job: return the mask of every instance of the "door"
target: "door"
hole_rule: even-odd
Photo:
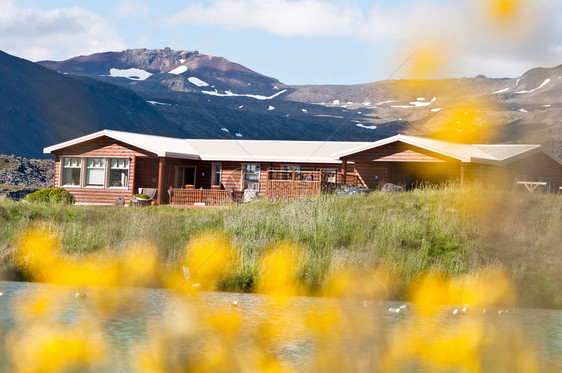
[[[243,186],[243,190],[249,189],[255,192],[256,194],[259,193],[260,183],[260,164],[245,164],[243,167],[243,178],[242,182]]]
[[[195,186],[196,178],[196,166],[178,166],[176,169],[176,175],[174,183],[174,188],[182,188],[186,185],[191,185]]]

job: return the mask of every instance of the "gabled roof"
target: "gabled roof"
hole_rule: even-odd
[[[181,155],[181,158],[194,159],[199,159],[197,151],[184,139],[166,137],[142,134],[111,130],[103,130],[91,134],[73,139],[68,141],[44,148],[44,153],[48,154],[58,150],[85,142],[91,140],[102,137],[108,137],[137,147],[162,157]]]
[[[337,154],[333,154],[334,157],[340,158],[396,142],[400,142],[411,145],[456,159],[465,162],[495,164],[505,164],[520,158],[521,157],[542,150],[540,145],[502,144],[495,144],[491,145],[483,144],[468,144],[454,143],[422,137],[411,136],[399,134],[391,137],[370,143],[364,146],[358,146]],[[560,163],[561,162],[550,154],[550,156]]]
[[[363,142],[342,142],[267,140],[182,139],[109,130],[104,130],[45,148],[43,152],[48,154],[61,149],[94,139],[106,136],[129,144],[153,153],[158,156],[213,161],[268,162],[336,163],[340,163],[338,158],[331,157],[333,153],[341,152],[357,146],[365,146],[371,143]]]
[[[481,163],[503,165],[539,151],[543,151],[540,145],[502,144],[477,144],[473,145],[447,142],[438,140],[401,134],[373,142],[305,141],[270,140],[183,139],[109,130],[103,130],[98,132],[51,146],[44,149],[44,153],[49,153],[101,137],[108,137],[134,146],[152,153],[158,156],[209,161],[262,162],[323,163],[339,163],[340,158],[396,142],[402,142],[464,162]],[[562,165],[562,162],[554,156],[545,152],[549,156]]]

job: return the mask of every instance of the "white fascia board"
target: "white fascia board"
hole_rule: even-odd
[[[502,161],[475,157],[471,157],[469,161],[462,161],[462,163],[474,163],[478,164],[495,165],[500,166],[505,164]]]
[[[105,136],[134,146],[158,155],[159,156],[165,156],[160,151],[144,146],[146,145],[136,143],[135,141],[132,141],[124,136],[119,136],[120,131],[104,130],[103,130],[58,144],[45,148],[44,149],[44,154],[49,154],[54,151],[78,144],[101,137]]]
[[[206,154],[201,157],[201,160],[205,161],[222,162],[250,162],[258,163],[262,162],[264,163],[268,162],[283,163],[316,163],[335,164],[339,164],[342,162],[337,159],[315,158],[289,157],[259,157],[259,158],[247,156],[239,156],[217,155],[210,155]]]
[[[393,142],[398,141],[400,135],[396,135],[391,137],[379,140],[372,143],[368,145],[364,145],[357,147],[351,148],[348,150],[331,154],[330,156],[340,160],[342,157],[353,154],[380,146],[386,145]]]
[[[528,156],[538,153],[542,152],[543,153],[554,160],[556,162],[561,165],[562,165],[562,160],[542,147],[543,146],[539,146],[537,147],[529,150],[525,152],[521,153],[509,158],[504,160],[504,164],[509,164],[516,161]]]
[[[386,145],[398,141],[420,148],[450,157],[459,160],[463,162],[469,162],[472,160],[465,158],[461,157],[457,155],[453,155],[447,152],[444,152],[440,149],[436,149],[423,145],[421,145],[413,141],[408,138],[401,135],[396,135],[385,139],[379,140],[370,145],[357,148],[344,152],[346,153],[333,154],[333,156],[336,156],[340,159],[345,156],[357,153],[363,151]]]
[[[191,154],[179,153],[169,152],[165,152],[156,154],[160,157],[166,157],[183,159],[194,160],[202,160],[200,156],[199,155]]]
[[[77,138],[64,142],[47,147],[43,149],[44,154],[50,154],[54,151],[67,147],[71,146],[87,141],[104,136],[106,136],[106,130],[102,130],[97,132]]]

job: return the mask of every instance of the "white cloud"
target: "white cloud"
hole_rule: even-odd
[[[560,50],[562,35],[559,31],[561,8],[554,0],[537,0],[528,3],[530,8],[508,27],[498,27],[487,22],[481,6],[488,0],[478,0],[446,2],[436,2],[428,0],[376,3],[367,11],[363,12],[350,1],[322,0],[212,0],[193,3],[165,19],[170,26],[190,25],[195,26],[207,25],[232,30],[248,29],[262,31],[283,37],[328,38],[343,36],[372,41],[374,49],[380,41],[397,46],[396,61],[392,60],[387,64],[391,72],[404,60],[403,56],[408,55],[420,45],[436,45],[446,50],[450,58],[449,68],[442,71],[443,76],[484,74],[494,76],[503,76],[521,71],[535,65],[551,66],[562,62]],[[553,12],[552,6],[559,8]]]
[[[241,29],[256,29],[265,31],[279,36],[290,37],[302,36],[307,37],[330,36],[353,33],[354,24],[363,24],[362,16],[358,8],[352,5],[316,0],[302,0],[298,1],[280,0],[216,0],[207,6],[200,3],[189,5],[179,12],[166,18],[168,24],[175,25],[187,24],[194,25],[214,25],[236,30]]]
[[[77,7],[44,10],[31,8],[22,8],[13,1],[0,0],[0,44],[5,52],[21,57],[32,60],[69,58],[73,56],[111,50],[121,50],[126,47],[125,43],[110,24],[97,15],[81,8]]]
[[[150,9],[148,4],[137,1],[129,0],[122,0],[115,6],[111,12],[113,17],[119,19],[123,19],[131,17],[142,17],[147,15]]]

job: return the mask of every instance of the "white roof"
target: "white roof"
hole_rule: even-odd
[[[360,142],[333,142],[311,141],[287,141],[265,140],[188,140],[189,144],[199,152],[201,159],[212,161],[223,161],[227,160],[240,161],[288,162],[323,163],[340,163],[338,158],[331,155],[358,146],[364,146],[370,143]]]
[[[503,163],[508,163],[524,155],[528,155],[540,150],[542,145],[504,144],[467,144],[455,143],[427,138],[399,134],[391,137],[370,143],[365,146],[358,146],[334,155],[338,157],[342,157],[378,147],[398,141],[418,147],[456,159],[463,162],[484,163],[496,164]]]
[[[129,144],[153,153],[158,156],[211,161],[321,163],[339,163],[340,158],[349,155],[399,141],[453,158],[465,162],[497,164],[504,164],[541,150],[541,145],[500,144],[488,145],[452,143],[433,139],[404,135],[398,135],[372,142],[305,141],[269,140],[184,139],[141,134],[110,130],[103,130],[98,132],[51,146],[44,149],[44,153],[48,153],[100,137],[106,136]],[[562,164],[560,160],[547,153],[551,157]]]
[[[364,142],[343,142],[303,141],[269,140],[182,139],[110,130],[104,130],[71,140],[45,148],[43,152],[48,154],[58,150],[90,140],[104,136],[133,145],[162,157],[170,157],[213,161],[284,162],[323,163],[337,163],[341,161],[331,155],[358,146],[365,146],[372,143]]]
[[[112,138],[151,152],[159,156],[173,156],[173,154],[183,155],[180,158],[199,159],[198,154],[185,139],[157,136],[110,130],[103,130],[91,134],[74,139],[48,147],[44,148],[44,153],[48,154],[54,151],[61,149],[104,136]]]

